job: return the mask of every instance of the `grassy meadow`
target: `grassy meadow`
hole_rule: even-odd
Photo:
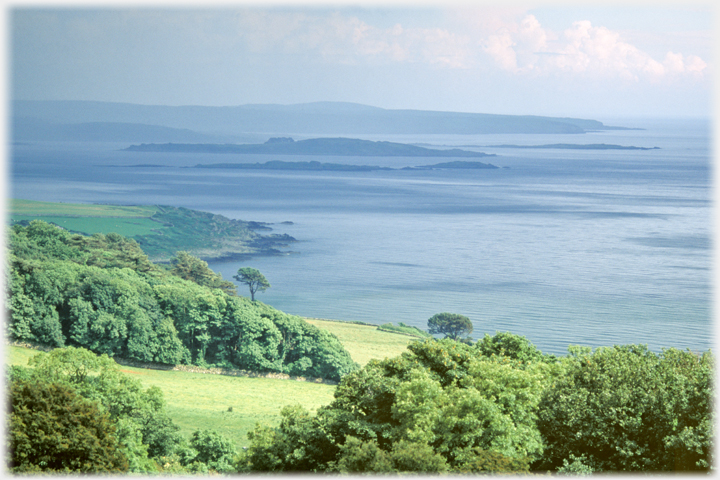
[[[10,220],[14,222],[40,220],[58,225],[68,230],[87,234],[115,232],[126,236],[149,235],[162,228],[161,224],[149,218],[157,213],[157,208],[149,206],[123,206],[53,203],[14,199],[10,203]]]
[[[120,366],[122,372],[139,380],[144,387],[157,386],[163,391],[169,415],[180,428],[181,433],[187,437],[198,429],[214,429],[233,440],[239,448],[247,445],[247,434],[258,422],[272,426],[279,421],[282,407],[289,404],[299,404],[312,411],[332,401],[335,386],[310,382],[279,379],[238,377],[176,371],[157,370]],[[8,346],[7,360],[10,364],[27,365],[28,359],[40,352],[28,348]]]
[[[157,212],[157,208],[150,206],[126,206],[83,204],[57,203],[46,202],[17,199],[12,199],[10,203],[11,210],[14,215],[36,216],[75,216],[98,217],[150,217]]]
[[[371,359],[382,359],[396,356],[402,353],[410,342],[421,339],[412,336],[378,330],[376,326],[321,319],[305,318],[307,322],[319,328],[325,329],[337,336],[354,361],[364,367]]]
[[[186,437],[198,429],[214,429],[233,440],[239,448],[248,444],[247,434],[258,423],[273,425],[279,423],[281,410],[284,405],[299,404],[312,412],[332,401],[335,386],[311,382],[282,379],[238,377],[178,371],[157,370],[120,366],[121,371],[139,380],[144,387],[157,386],[163,391],[167,405],[167,411]],[[371,359],[380,359],[399,355],[414,338],[409,336],[379,331],[373,326],[325,320],[307,319],[309,323],[329,331],[337,336],[357,363],[364,365]],[[6,363],[25,366],[30,358],[40,352],[28,348],[13,346],[6,346]]]

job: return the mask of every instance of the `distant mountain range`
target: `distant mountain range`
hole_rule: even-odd
[[[62,141],[227,143],[260,143],[271,137],[286,135],[312,136],[319,135],[424,134],[486,134],[509,133],[544,134],[580,134],[590,131],[620,129],[625,128],[608,126],[596,120],[558,117],[524,116],[414,110],[392,110],[351,103],[324,102],[290,105],[247,105],[227,107],[195,106],[162,106],[86,101],[19,101],[12,101],[11,138],[15,142],[51,140]]]

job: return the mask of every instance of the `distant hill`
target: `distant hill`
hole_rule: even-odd
[[[13,142],[39,141],[108,142],[235,142],[257,141],[261,138],[251,135],[220,135],[201,133],[188,129],[138,123],[118,122],[102,122],[60,123],[32,117],[14,117],[12,122]]]
[[[383,141],[377,142],[366,140],[347,138],[320,138],[295,141],[291,138],[272,138],[263,144],[176,144],[172,143],[132,145],[124,150],[138,152],[163,152],[208,153],[256,154],[293,155],[371,156],[392,157],[400,156],[407,157],[476,157],[495,156],[483,153],[457,149],[433,149],[399,143]]]
[[[54,130],[70,129],[72,138],[81,139],[94,129],[106,129],[102,136],[130,141],[182,141],[187,143],[199,141],[188,137],[196,135],[233,136],[251,135],[268,137],[282,135],[441,134],[489,134],[493,133],[580,134],[590,131],[623,128],[606,126],[595,120],[559,117],[523,116],[416,110],[392,110],[350,103],[322,102],[292,105],[250,105],[219,107],[201,106],[163,106],[87,101],[29,101],[19,100],[12,102],[13,126],[13,140],[43,140],[42,135],[34,134],[32,128],[44,122],[44,128]],[[182,130],[177,132],[163,131],[151,131],[151,127],[162,127]],[[178,134],[182,139],[166,140],[169,134]],[[137,129],[136,133],[129,132],[133,128]],[[110,134],[111,131],[126,133]]]

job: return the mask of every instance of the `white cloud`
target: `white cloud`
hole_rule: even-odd
[[[603,27],[595,27],[588,21],[577,21],[560,35],[544,29],[533,15],[526,15],[522,20],[505,24],[479,42],[482,50],[490,56],[500,68],[518,74],[560,74],[591,75],[596,78],[618,78],[632,82],[643,80],[658,81],[663,78],[687,75],[702,77],[708,65],[700,57],[692,55],[687,56],[669,51],[662,61],[658,61],[645,52],[624,40],[620,34]]]
[[[325,14],[250,11],[238,14],[238,36],[245,41],[247,47],[256,53],[269,53],[279,51],[290,54],[319,55],[327,60],[342,63],[381,62],[419,62],[456,68],[468,67],[472,52],[469,39],[443,28],[406,28],[399,22],[389,28],[380,28],[369,24],[353,16],[345,16],[339,13]]]
[[[483,44],[483,48],[504,70],[514,71],[518,70],[516,50],[515,52],[516,43],[513,40],[512,36],[508,31],[503,33],[489,36]]]
[[[381,27],[340,10],[333,13],[309,10],[293,11],[249,9],[228,13],[228,21],[233,22],[233,39],[223,41],[224,34],[205,27],[213,22],[203,23],[198,41],[206,40],[209,45],[233,45],[240,50],[262,55],[288,54],[333,64],[377,65],[407,63],[423,64],[446,69],[479,69],[486,72],[499,69],[518,75],[612,78],[634,83],[640,81],[658,81],[688,77],[701,78],[708,73],[708,64],[699,56],[682,54],[669,45],[662,55],[654,48],[654,57],[632,43],[640,37],[627,37],[620,33],[584,20],[575,22],[564,31],[557,32],[543,27],[536,17],[523,10],[515,9],[471,9],[444,11],[444,18],[422,24],[398,22]]]

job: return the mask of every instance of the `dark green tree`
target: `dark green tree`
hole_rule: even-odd
[[[429,333],[434,334],[443,334],[446,338],[450,338],[456,340],[467,337],[473,332],[473,326],[471,321],[468,317],[458,314],[445,312],[436,314],[428,320]]]
[[[9,466],[13,472],[56,472],[117,473],[128,471],[128,461],[119,446],[115,433],[115,428],[108,414],[102,412],[96,404],[79,396],[69,386],[35,381],[29,382],[17,381],[10,385]]]
[[[299,317],[287,315],[259,302],[232,294],[222,287],[224,281],[200,260],[180,252],[174,264],[175,273],[148,262],[137,243],[116,234],[86,236],[73,234],[41,221],[34,221],[28,226],[14,225],[9,232],[10,241],[8,282],[9,288],[7,333],[12,340],[36,342],[55,347],[72,346],[85,348],[93,352],[147,362],[240,368],[258,371],[271,371],[336,380],[357,367],[336,337],[309,324]]]
[[[231,440],[227,439],[219,433],[213,430],[198,430],[193,433],[190,443],[191,446],[197,453],[193,461],[204,463],[210,469],[219,472],[233,472],[234,468],[233,464],[234,458],[237,454],[236,449]]]
[[[460,473],[473,474],[481,473],[486,474],[516,474],[529,473],[530,458],[518,458],[508,457],[496,451],[486,451],[476,447],[463,455],[462,460],[457,469]]]
[[[165,412],[165,402],[161,390],[153,386],[143,391],[139,381],[120,372],[118,364],[106,355],[98,356],[86,349],[69,347],[61,349],[55,349],[48,353],[41,353],[31,358],[29,362],[33,367],[30,374],[33,381],[63,385],[74,390],[78,394],[97,403],[100,409],[108,414],[111,421],[115,423],[118,448],[126,455],[131,472],[147,472],[153,469],[152,461],[148,458],[169,454],[180,440],[177,427]]]
[[[236,295],[236,287],[232,282],[224,280],[221,275],[215,272],[209,268],[207,262],[195,257],[184,251],[179,251],[170,261],[172,267],[171,272],[181,278],[192,281],[200,285],[212,288],[219,288],[229,295]]]
[[[337,464],[335,468],[338,472],[354,474],[361,473],[385,473],[398,472],[393,466],[389,454],[378,446],[376,441],[371,440],[364,442],[352,436],[348,436],[345,442],[340,448]]]
[[[260,292],[264,291],[271,286],[263,274],[256,269],[249,267],[243,267],[238,270],[237,274],[233,277],[240,282],[248,285],[251,295],[251,300],[254,301],[254,296],[256,292],[260,291]]]

